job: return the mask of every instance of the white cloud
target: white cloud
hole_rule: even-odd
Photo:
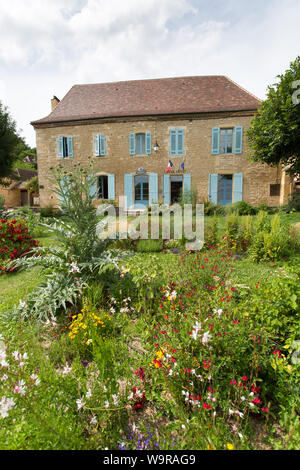
[[[173,76],[218,74],[227,75],[256,95],[263,97],[268,84],[273,82],[276,74],[284,71],[298,54],[298,45],[300,41],[300,29],[297,23],[300,16],[300,4],[298,0],[271,0],[263,5],[256,0],[249,4],[248,0],[232,1],[213,0],[209,2],[201,0],[125,0],[27,0],[0,0],[0,98],[10,107],[12,116],[22,128],[28,142],[34,146],[34,132],[28,121],[46,116],[50,111],[50,98],[54,94],[62,98],[73,84]]]

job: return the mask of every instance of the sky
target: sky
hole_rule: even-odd
[[[0,0],[0,101],[7,106],[22,136],[31,147],[35,147],[35,132],[29,122],[49,115],[51,109],[50,100],[55,94],[60,100],[74,84],[93,83],[141,79],[203,75],[226,75],[262,100],[266,97],[267,87],[275,82],[277,75],[283,73],[300,53],[300,0],[98,0]]]

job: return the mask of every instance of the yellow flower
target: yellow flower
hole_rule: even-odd
[[[234,450],[234,447],[231,443],[227,443],[227,449],[230,450]]]

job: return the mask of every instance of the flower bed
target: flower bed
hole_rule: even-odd
[[[31,237],[28,232],[28,228],[23,220],[11,219],[0,219],[0,274],[13,272],[16,268],[12,265],[7,267],[7,263],[13,261],[18,258],[25,256],[34,248],[38,246],[38,241]]]

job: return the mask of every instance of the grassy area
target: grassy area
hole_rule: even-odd
[[[17,377],[24,379],[26,390],[24,396],[11,395],[21,404],[12,409],[0,430],[0,449],[151,449],[286,449],[299,447],[298,399],[294,389],[297,385],[296,367],[290,363],[291,345],[297,335],[297,269],[300,264],[300,254],[280,262],[254,263],[245,253],[231,257],[226,250],[210,250],[206,252],[189,254],[182,252],[151,252],[151,241],[141,242],[135,256],[122,261],[118,272],[108,273],[89,284],[76,306],[69,305],[67,312],[58,312],[56,321],[36,323],[1,320],[1,332],[8,338],[7,349],[11,378],[0,384],[4,389],[3,395],[10,397]],[[11,310],[16,303],[37,287],[43,278],[38,267],[29,270],[0,276],[0,315]],[[12,360],[15,350],[30,357],[24,368],[18,366],[18,360]],[[285,223],[297,223],[300,219],[300,213],[282,216]],[[41,245],[48,246],[56,242],[53,236],[40,237]],[[225,219],[218,216],[220,235],[225,230]],[[237,418],[227,410],[240,410]],[[207,217],[204,223],[209,224],[212,219]],[[70,269],[69,260],[65,273]]]

